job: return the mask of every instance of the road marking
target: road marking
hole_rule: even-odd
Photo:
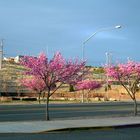
[[[104,112],[105,110],[97,110],[95,112],[91,110],[91,111],[84,110],[84,111],[64,112],[64,111],[63,112],[52,112],[50,111],[50,114],[71,114],[71,113],[96,113],[96,112]],[[37,113],[36,111],[35,113],[30,113],[29,111],[28,113],[21,113],[19,114],[19,113],[15,113],[15,114],[12,113],[11,114],[0,114],[0,118],[1,116],[10,116],[11,115],[11,116],[16,116],[16,115],[29,115],[30,114],[30,115],[41,115],[41,114],[45,114],[45,110],[44,110],[44,113]],[[112,110],[107,110],[108,112],[112,112]],[[131,111],[128,109],[127,111]],[[126,110],[125,110],[126,111]],[[117,113],[116,113],[117,114]]]
[[[66,108],[67,107],[63,108],[64,107],[60,108],[50,108],[52,107],[48,108],[51,110],[49,111],[58,110],[67,110],[65,111],[70,110],[85,110],[83,109],[88,110],[105,110],[106,111],[111,109],[114,110],[128,110],[133,109],[133,107],[131,108],[125,107],[127,108],[122,107],[124,108],[113,107],[105,108],[98,107],[100,108],[96,107],[97,108],[93,107],[82,107],[68,108],[70,107]],[[26,108],[22,109],[24,108],[18,109],[13,109],[15,110],[8,109],[4,110],[0,110],[0,112],[4,112],[8,111],[12,112],[10,111],[25,111],[25,110],[29,111],[36,110],[36,111],[40,110],[44,110],[47,108],[43,107],[45,108]]]

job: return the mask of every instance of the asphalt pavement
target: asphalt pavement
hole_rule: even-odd
[[[53,114],[51,121],[45,121],[45,119],[40,119],[38,115],[39,114],[45,118],[45,105],[0,105],[0,120],[1,118],[0,127],[0,139],[4,140],[23,139],[35,139],[33,140],[39,139],[43,140],[43,138],[60,140],[63,139],[79,139],[81,140],[92,139],[93,136],[96,139],[103,139],[122,138],[122,139],[126,138],[128,140],[132,138],[131,130],[136,131],[140,130],[140,116],[135,117],[131,116],[133,111],[133,104],[128,102],[129,103],[111,103],[89,104],[50,104],[50,110]],[[118,132],[118,128],[125,128],[124,131],[127,135]],[[134,138],[137,140],[140,136],[138,132],[135,132]],[[95,135],[100,133],[99,132],[106,135]],[[37,118],[32,119],[32,117],[37,115]],[[120,137],[115,132],[117,131],[120,135]],[[12,119],[9,117],[13,116]],[[27,118],[24,116],[28,116]],[[20,118],[19,120],[16,118]],[[105,132],[107,129],[107,133]],[[115,137],[112,136],[116,135]],[[114,114],[111,113],[114,112]]]
[[[100,103],[80,104],[51,104],[49,105],[50,115],[51,120],[61,120],[75,118],[88,118],[107,117],[112,116],[116,117],[123,116],[129,116],[133,115],[133,103],[131,102],[109,102],[105,103]],[[40,105],[38,104],[32,105],[0,105],[0,121],[44,121],[46,117],[45,114],[45,109],[46,111],[45,104]],[[140,106],[140,104],[138,104],[138,109]]]

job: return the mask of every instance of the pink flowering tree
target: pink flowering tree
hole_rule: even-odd
[[[133,100],[134,104],[134,116],[138,115],[137,114],[137,107],[136,94],[139,88],[139,86],[138,86],[140,82],[140,63],[138,63],[131,61],[126,62],[128,63],[123,64],[119,64],[116,66],[105,67],[106,73],[108,76],[118,81],[119,81],[119,82],[125,89],[132,100]]]
[[[87,94],[87,99],[88,99],[90,91],[93,90],[100,88],[102,84],[99,82],[92,80],[82,80],[84,81],[79,81],[76,85],[76,89],[79,90],[87,90],[88,91]]]
[[[25,78],[20,81],[22,85],[29,89],[29,90],[33,90],[34,91],[38,94],[38,99],[40,105],[40,99],[41,95],[45,90],[46,86],[45,88],[45,84],[43,80],[35,77],[31,77],[29,78]]]
[[[38,57],[34,57],[26,56],[22,59],[21,64],[27,68],[25,75],[30,75],[40,79],[44,82],[45,86],[45,90],[47,91],[47,95],[46,110],[46,120],[49,120],[49,108],[48,106],[49,102],[49,98],[65,83],[72,84],[76,82],[81,80],[83,76],[86,72],[85,67],[85,62],[81,61],[76,60],[78,59],[72,60],[65,60],[59,52],[57,52],[51,60],[48,60],[47,56],[45,54],[41,53]]]

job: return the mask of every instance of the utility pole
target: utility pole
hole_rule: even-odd
[[[0,69],[2,69],[2,65],[3,57],[3,39],[1,39],[0,44]]]
[[[131,61],[131,58],[129,57],[127,57],[127,62]]]

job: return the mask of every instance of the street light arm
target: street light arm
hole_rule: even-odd
[[[95,35],[99,32],[101,32],[99,30],[97,31],[91,35],[91,36],[87,39],[82,43],[85,44],[87,42]]]
[[[99,32],[106,31],[107,30],[118,29],[122,27],[119,25],[118,25],[114,27],[102,28],[93,33],[90,37],[86,39],[83,43],[84,44],[87,42],[94,36]]]

